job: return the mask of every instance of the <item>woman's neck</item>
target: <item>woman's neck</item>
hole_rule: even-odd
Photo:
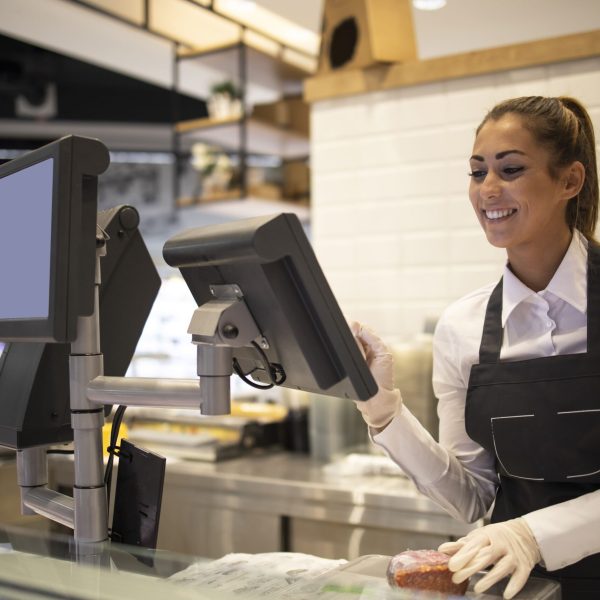
[[[533,247],[523,247],[507,249],[509,268],[526,286],[536,292],[543,290],[547,287],[563,259],[569,247],[573,233],[568,231],[565,235],[544,247],[537,246]]]

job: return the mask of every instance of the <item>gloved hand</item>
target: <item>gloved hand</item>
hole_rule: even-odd
[[[510,575],[510,579],[504,591],[503,597],[509,599],[519,592],[525,584],[533,567],[541,560],[540,550],[530,528],[524,519],[516,518],[505,522],[492,524],[473,530],[466,536],[456,541],[442,544],[438,550],[452,556],[448,565],[450,570],[455,572],[452,579],[455,583],[460,583],[477,572],[489,566],[494,565],[477,583],[474,588],[475,593],[481,593],[503,578]]]
[[[393,356],[385,344],[373,331],[357,322],[350,322],[350,328],[356,339],[374,378],[377,383],[379,390],[373,397],[366,401],[354,401],[357,407],[366,423],[371,427],[378,429],[384,428],[400,411],[402,407],[402,399],[399,389],[394,389],[393,372]]]

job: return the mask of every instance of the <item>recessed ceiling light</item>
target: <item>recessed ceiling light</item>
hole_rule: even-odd
[[[226,0],[225,2],[221,0],[221,4],[225,4],[227,9],[232,12],[247,13],[252,12],[256,8],[256,4],[255,0]]]
[[[439,9],[445,6],[447,2],[446,0],[413,0],[413,6],[418,9],[423,10],[428,10],[430,11]]]

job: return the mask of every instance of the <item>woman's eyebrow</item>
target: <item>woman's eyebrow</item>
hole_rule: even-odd
[[[503,158],[509,154],[515,153],[521,155],[525,156],[525,153],[519,150],[515,149],[510,149],[512,150],[507,150],[496,154],[495,159],[499,159]]]
[[[513,153],[525,156],[526,154],[519,150],[515,149],[511,149],[500,152],[495,155],[495,159],[499,160],[503,158],[508,155]],[[483,162],[485,160],[483,156],[477,155],[472,155],[469,159]]]

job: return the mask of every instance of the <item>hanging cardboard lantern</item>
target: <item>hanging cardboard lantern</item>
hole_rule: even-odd
[[[400,62],[413,59],[417,56],[411,9],[409,0],[325,0],[323,29],[318,73],[322,74],[344,69],[360,69],[381,62]]]

